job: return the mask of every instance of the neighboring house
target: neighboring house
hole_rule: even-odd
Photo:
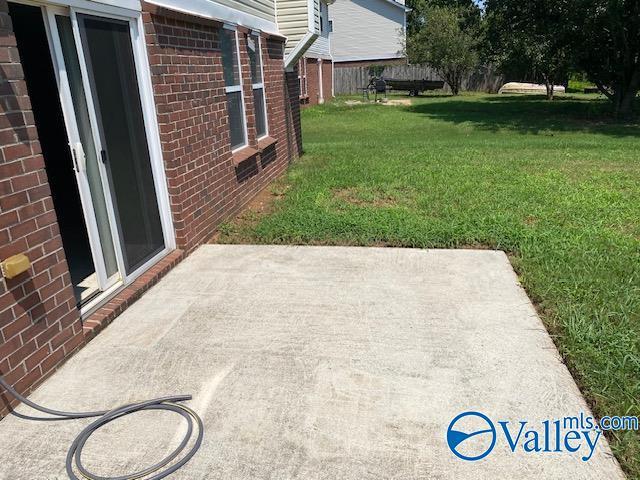
[[[364,66],[379,64],[385,64],[406,63],[406,59],[402,53],[405,41],[407,7],[404,0],[336,0],[329,12],[329,18],[332,25],[332,32],[330,36],[331,51],[335,67]]]
[[[0,261],[24,253],[32,264],[25,273],[0,281],[0,373],[21,392],[27,391],[91,338],[189,252],[210,239],[218,225],[238,211],[300,154],[299,81],[295,65],[320,33],[320,10],[314,1],[278,0],[23,0],[0,3],[0,69]],[[306,18],[303,35],[296,39],[278,28],[278,19],[291,5]],[[0,416],[7,411],[7,404],[0,403]]]
[[[299,0],[289,4],[286,8],[277,10],[280,29],[288,38],[286,56],[298,59],[298,74],[300,89],[300,100],[302,104],[318,104],[333,96],[333,65],[330,47],[330,27],[329,12],[330,6],[336,0]],[[308,48],[302,56],[295,50],[295,46],[300,47],[304,42],[303,37],[308,41]],[[306,13],[313,8],[316,14],[312,20]]]
[[[330,47],[330,32],[331,24],[329,18],[329,11],[334,0],[320,0],[319,4],[320,34],[300,61],[298,67],[298,74],[300,85],[300,97],[302,103],[311,105],[324,103],[326,99],[333,98],[333,62]]]

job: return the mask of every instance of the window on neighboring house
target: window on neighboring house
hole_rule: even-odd
[[[262,51],[261,38],[258,34],[251,34],[247,36],[247,49],[250,62],[252,83],[257,136],[259,138],[266,136],[268,132],[265,91],[264,86],[262,59],[261,55]]]
[[[307,89],[307,71],[306,58],[302,58],[299,62],[298,67],[298,74],[300,94],[301,97],[305,97],[308,96]]]
[[[238,43],[237,32],[226,27],[221,29],[221,37],[220,42],[222,55],[223,69],[225,85],[232,151],[247,145],[247,138],[242,81],[240,69],[240,54]]]

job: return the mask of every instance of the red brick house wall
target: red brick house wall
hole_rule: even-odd
[[[305,57],[300,62],[306,62],[307,80],[307,97],[303,99],[303,104],[308,105],[316,105],[320,103],[320,83],[322,80],[323,92],[323,98],[325,102],[332,98],[333,70],[333,64],[331,60],[326,60],[315,58]],[[322,64],[322,79],[320,79],[320,64]]]
[[[306,104],[313,105],[317,105],[319,98],[319,70],[316,58],[306,58],[306,57],[301,60],[306,63],[307,83],[307,99]]]
[[[298,66],[294,70],[286,73],[285,86],[287,93],[286,97],[289,104],[288,113],[286,117],[287,121],[288,137],[288,148],[293,154],[293,158],[295,158],[303,153],[300,107],[300,84],[298,76]]]
[[[221,54],[218,35],[221,25],[211,21],[178,15],[147,4],[144,19],[161,140],[178,247],[188,251],[210,238],[219,224],[239,209],[286,168],[289,162],[298,155],[297,140],[291,143],[297,147],[292,150],[289,144],[286,115],[294,115],[291,104],[286,99],[287,93],[283,60],[283,39],[262,37],[264,77],[269,136],[277,141],[261,153],[256,136],[249,58],[246,51],[246,32],[239,31],[242,74],[248,129],[248,146],[256,152],[241,155],[247,159],[239,163],[231,152]]]
[[[74,296],[35,124],[6,1],[2,0],[0,6],[0,260],[19,253],[26,253],[33,264],[28,271],[11,280],[0,280],[0,373],[21,392],[26,391],[51,372],[83,343],[82,327]],[[0,417],[7,412],[9,398],[0,389]]]
[[[328,60],[322,60],[322,79],[324,99],[326,101],[330,100],[333,96],[333,65],[332,61]]]
[[[240,32],[241,64],[246,105],[249,148],[235,154],[231,153],[220,50],[218,46],[218,23],[184,15],[145,4],[143,18],[171,207],[178,247],[187,253],[208,240],[222,221],[235,213],[302,153],[297,71],[284,73],[283,38],[263,38],[263,63],[269,134],[272,140],[257,142],[249,60],[246,50],[246,32]],[[26,253],[33,264],[29,271],[11,280],[0,280],[0,374],[21,393],[27,393],[134,301],[185,255],[179,250],[173,252],[82,322],[77,308],[37,132],[6,0],[0,0],[0,260],[17,253]],[[17,403],[0,389],[0,419]]]

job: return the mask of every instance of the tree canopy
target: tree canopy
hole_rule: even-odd
[[[480,55],[484,60],[497,65],[504,74],[513,79],[534,81],[546,84],[549,98],[553,98],[553,85],[564,82],[571,72],[584,73],[613,103],[616,113],[622,116],[631,116],[640,87],[640,0],[485,0],[483,10],[472,0],[407,0],[407,6],[412,9],[407,18],[407,53],[412,63],[428,63],[441,72],[445,81],[456,83],[461,71],[468,71]]]
[[[444,8],[449,7],[457,9],[465,19],[464,24],[471,24],[478,26],[481,20],[481,11],[479,6],[472,0],[407,0],[406,5],[411,9],[407,16],[407,34],[411,36],[418,32],[426,23],[427,12],[429,8],[438,7]]]
[[[572,0],[572,5],[570,21],[571,45],[575,54],[575,66],[584,72],[613,103],[616,111],[620,116],[628,116],[632,114],[637,95],[640,88],[640,0]]]
[[[476,66],[478,62],[477,45],[478,38],[477,29],[471,24],[467,24],[468,20],[465,16],[465,9],[453,6],[429,6],[424,11],[423,24],[418,31],[408,37],[407,44],[407,52],[412,62],[429,64],[438,72],[450,87],[454,96],[459,93],[464,75]]]
[[[548,84],[567,76],[569,70],[584,72],[613,103],[616,113],[622,116],[631,116],[637,94],[640,89],[640,2],[636,0],[538,0],[534,1],[511,0],[486,0],[486,38],[491,56],[506,72],[523,71],[523,66],[535,78]]]
[[[500,67],[504,73],[528,77],[537,82],[544,83],[547,89],[547,97],[552,100],[554,93],[554,84],[565,81],[573,61],[571,48],[567,40],[569,36],[566,26],[568,1],[552,0],[524,1],[520,0],[488,0],[486,4],[486,47],[489,52],[489,58]]]

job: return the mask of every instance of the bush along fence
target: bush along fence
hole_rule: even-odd
[[[335,67],[334,72],[334,88],[335,94],[354,94],[361,93],[361,89],[367,85],[371,76],[375,75],[388,78],[408,80],[443,80],[432,67],[419,65],[392,65],[381,67]],[[481,66],[465,77],[462,83],[462,90],[471,91],[477,91],[489,93],[496,93],[503,84],[503,77],[491,66]],[[450,91],[449,87],[445,83],[445,91]]]

